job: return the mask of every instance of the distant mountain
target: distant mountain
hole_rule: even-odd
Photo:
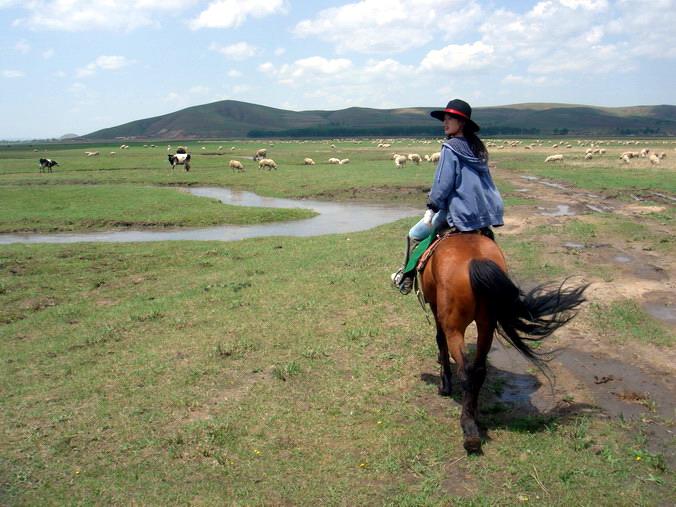
[[[65,134],[59,137],[59,140],[65,140],[74,139],[80,137],[78,134],[70,133],[66,134]]]
[[[144,139],[152,140],[281,137],[297,137],[393,136],[440,135],[440,124],[429,116],[430,111],[439,108],[421,107],[390,109],[376,109],[355,107],[334,111],[315,110],[297,112],[231,100],[227,100],[187,108],[179,111],[151,118],[143,119],[90,133],[79,138],[83,140]],[[473,112],[473,118],[480,125],[482,136],[501,135],[547,135],[566,134],[579,136],[676,135],[676,106],[668,105],[621,107],[612,108],[551,103],[528,103],[493,107],[476,107]]]

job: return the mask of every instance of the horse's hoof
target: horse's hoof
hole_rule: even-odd
[[[464,440],[464,447],[468,454],[469,455],[479,455],[483,454],[482,449],[482,445],[480,436],[473,436],[471,437],[466,437]]]

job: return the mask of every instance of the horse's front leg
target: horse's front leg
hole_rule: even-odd
[[[440,367],[440,382],[438,392],[440,396],[451,396],[452,392],[452,386],[451,382],[452,378],[451,368],[449,356],[449,352],[445,334],[441,325],[437,321],[437,331],[436,338],[439,351],[438,360]]]

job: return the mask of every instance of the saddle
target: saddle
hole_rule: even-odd
[[[404,274],[411,273],[415,270],[418,273],[422,273],[429,259],[441,241],[455,235],[462,234],[480,234],[485,236],[494,241],[495,239],[493,231],[490,227],[486,227],[469,231],[461,231],[454,226],[439,230],[434,230],[430,235],[417,245],[415,249],[411,252],[408,263],[404,269]]]

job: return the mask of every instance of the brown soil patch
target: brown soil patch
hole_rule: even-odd
[[[544,378],[538,386],[539,374],[522,378],[529,365],[512,350],[505,350],[498,344],[491,353],[492,374],[505,381],[505,391],[498,398],[512,405],[516,410],[543,414],[565,411],[598,411],[598,406],[605,415],[612,417],[622,416],[627,420],[641,420],[648,423],[652,450],[663,453],[672,465],[676,462],[672,444],[676,394],[674,375],[676,368],[676,352],[673,348],[630,342],[624,344],[610,343],[586,329],[583,319],[576,319],[555,334],[556,346],[563,349],[550,364],[555,375],[555,384],[553,392]],[[566,245],[556,237],[545,248],[550,251],[561,251],[567,248],[576,249],[585,263],[596,265],[612,274],[609,281],[602,278],[593,279],[587,297],[590,303],[606,303],[622,298],[634,300],[664,329],[673,335],[676,331],[676,258],[650,251],[649,245],[637,241],[629,242],[624,238],[593,238],[581,245]],[[567,185],[522,174],[498,174],[501,178],[509,180],[525,199],[532,200],[533,205],[513,207],[509,211],[506,224],[499,234],[516,234],[525,228],[540,225],[565,225],[566,221],[602,212],[627,217],[636,222],[649,224],[651,230],[674,237],[674,228],[645,217],[650,213],[661,213],[675,205],[669,196],[648,195],[645,199],[660,205],[642,206],[636,193],[624,196],[590,193]]]

